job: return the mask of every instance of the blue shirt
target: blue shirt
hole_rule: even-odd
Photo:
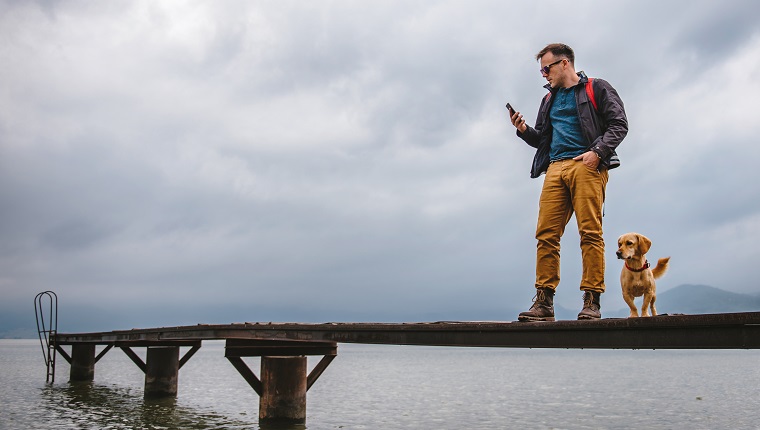
[[[549,114],[552,127],[552,139],[550,149],[550,160],[553,161],[573,158],[584,153],[588,150],[588,146],[584,140],[581,130],[578,114],[574,88],[559,88],[553,97],[554,99]]]

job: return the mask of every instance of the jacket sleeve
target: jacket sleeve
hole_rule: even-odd
[[[594,89],[596,97],[598,101],[599,109],[598,113],[605,126],[604,132],[592,143],[592,150],[600,155],[602,159],[608,159],[627,134],[628,130],[628,123],[623,103],[616,90],[605,80],[596,78],[593,82],[599,86]]]
[[[534,148],[539,148],[541,131],[544,127],[543,120],[544,116],[542,113],[545,107],[547,101],[547,97],[544,97],[539,108],[536,121],[535,123],[535,127],[531,127],[526,124],[527,128],[525,132],[521,133],[522,132],[517,131],[517,136],[523,140],[529,145]]]

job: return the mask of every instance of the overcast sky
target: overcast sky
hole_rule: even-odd
[[[89,330],[250,321],[417,321],[465,319],[514,320],[516,311],[528,309],[534,292],[535,226],[541,179],[528,178],[534,151],[515,136],[503,105],[510,101],[532,124],[545,89],[533,55],[549,42],[565,42],[576,50],[576,69],[610,81],[625,102],[631,131],[618,150],[623,166],[610,172],[604,223],[608,292],[602,299],[603,310],[623,308],[615,243],[620,234],[635,230],[654,240],[649,259],[672,256],[670,272],[657,283],[661,292],[682,284],[704,284],[740,293],[758,293],[757,266],[760,256],[760,123],[755,105],[760,94],[760,4],[755,1],[263,1],[130,1],[0,1],[0,312],[33,315],[32,299],[39,291],[54,290],[60,298],[59,324]],[[581,310],[578,232],[572,219],[563,241],[562,279],[556,299],[560,305]]]

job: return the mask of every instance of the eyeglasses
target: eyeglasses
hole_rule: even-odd
[[[540,69],[540,73],[543,75],[548,75],[552,66],[558,64],[564,60],[566,59],[563,59],[565,58],[561,59],[541,68]]]

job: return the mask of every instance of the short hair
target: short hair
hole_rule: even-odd
[[[572,48],[565,44],[559,43],[552,43],[543,48],[536,56],[536,60],[540,60],[544,55],[550,52],[556,57],[563,57],[567,59],[570,63],[574,65],[574,52]]]

